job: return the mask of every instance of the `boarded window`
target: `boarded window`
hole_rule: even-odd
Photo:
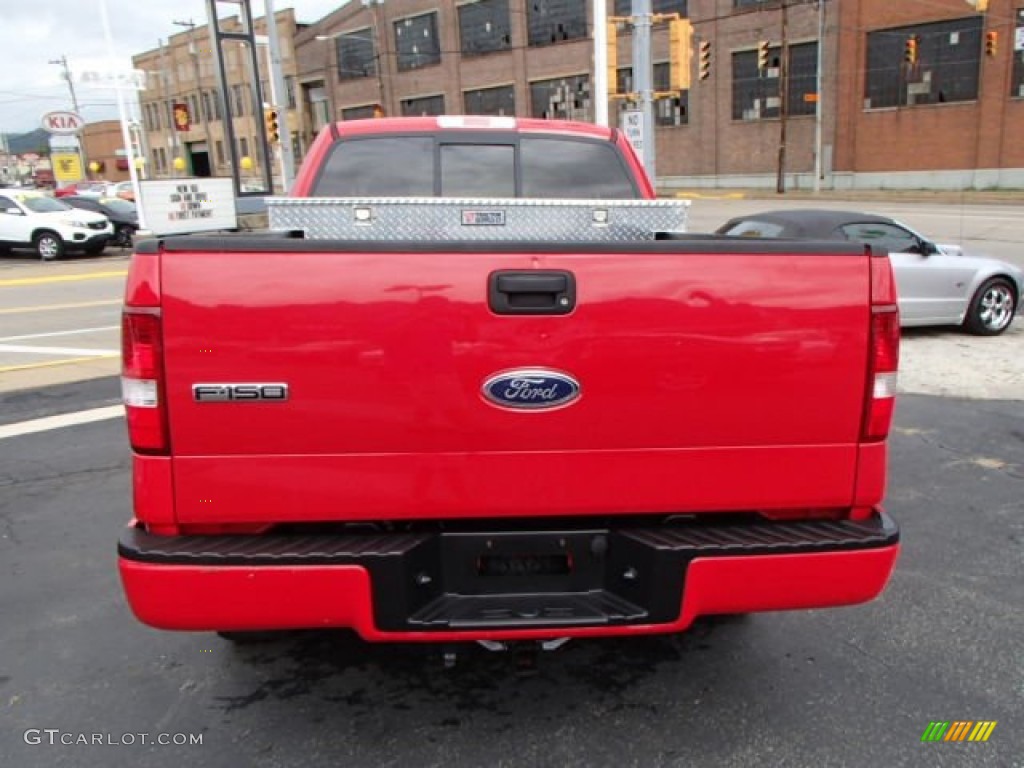
[[[366,119],[375,117],[376,105],[366,105],[341,109],[341,116],[342,120],[346,120]]]
[[[377,59],[372,30],[366,28],[340,34],[336,39],[337,66],[339,79],[345,80],[376,76],[377,72]]]
[[[437,30],[437,14],[432,12],[418,16],[404,19],[394,22],[395,43],[398,71],[406,71],[439,63],[441,59],[440,45]]]
[[[590,84],[589,75],[583,74],[556,79],[530,82],[531,102],[531,115],[538,118],[589,121],[591,112]]]
[[[458,7],[460,42],[462,55],[476,55],[509,49],[511,45],[511,30],[509,6],[508,0],[479,0],[479,2],[468,3]]]
[[[684,125],[688,123],[688,102],[689,90],[683,90],[672,96],[655,99],[654,110],[655,124],[659,126],[673,126]],[[670,72],[669,63],[654,63],[653,70],[653,86],[655,91],[662,92],[669,92]],[[616,88],[618,93],[629,93],[633,91],[632,68],[626,67],[617,69]],[[618,99],[619,111],[635,108],[624,99]]]
[[[1016,11],[1015,40],[1021,41],[1019,50],[1015,41],[1009,41],[1005,44],[1010,46],[1012,50],[1013,66],[1011,84],[1011,97],[1024,98],[1024,8]]]
[[[653,0],[652,4],[653,8],[653,13],[677,13],[685,18],[688,14],[688,4],[687,0]],[[618,16],[630,16],[632,12],[632,0],[615,0],[614,5],[614,13]]]
[[[402,100],[401,105],[402,116],[435,116],[445,114],[444,107],[444,95],[431,96]]]
[[[515,116],[515,98],[514,87],[510,85],[464,92],[465,110],[466,114],[482,115]]]
[[[528,42],[530,46],[542,46],[570,40],[585,38],[588,34],[586,0],[527,0],[528,28]]]
[[[935,23],[880,30],[867,34],[867,68],[865,80],[864,109],[870,109],[975,100],[978,95],[980,60],[982,53],[982,33],[983,17],[975,16]],[[916,37],[917,63],[906,62],[907,41],[912,37]]]
[[[763,70],[757,68],[757,50],[737,52],[732,55],[733,91],[733,102],[732,117],[737,120],[756,120],[780,117],[781,112],[780,67],[781,47],[769,48],[768,67]],[[817,63],[817,42],[789,46],[788,115],[814,115],[815,103],[811,97],[816,91]]]

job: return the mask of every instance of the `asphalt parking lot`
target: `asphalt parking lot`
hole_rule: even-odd
[[[130,462],[120,417],[36,434],[7,436],[4,425],[117,404],[117,315],[126,255],[110,249],[103,257],[40,265],[32,259],[0,261],[0,341],[39,349],[0,361],[0,766],[304,766],[498,765],[503,766],[1024,766],[1024,317],[1004,336],[982,340],[942,328],[905,333],[887,509],[902,527],[903,551],[890,587],[879,601],[853,608],[702,621],[680,636],[602,641],[573,641],[523,670],[516,655],[460,647],[457,666],[445,670],[437,648],[369,645],[343,632],[290,633],[263,645],[235,648],[213,635],[163,633],[138,625],[124,603],[116,571],[115,542],[131,506]],[[1006,210],[989,216],[969,209],[959,219],[908,205],[905,219],[922,229],[959,228],[1001,257],[1021,262],[1022,226]],[[922,732],[934,721],[997,721],[986,743],[921,743]],[[695,229],[706,230],[735,211],[769,207],[754,200],[728,206],[706,203],[694,210]],[[97,358],[50,365],[48,346],[88,349]],[[159,737],[203,743],[155,745]]]
[[[436,648],[367,645],[349,635],[325,632],[293,633],[264,645],[235,649],[213,635],[160,633],[137,624],[121,599],[113,544],[130,508],[129,464],[120,419],[0,440],[0,606],[0,696],[5,710],[0,738],[0,766],[270,765],[572,765],[1011,766],[1024,764],[1024,617],[1021,580],[1024,548],[1024,411],[1018,403],[904,395],[898,408],[888,509],[903,527],[903,552],[892,583],[880,601],[832,611],[766,614],[739,620],[706,621],[676,637],[578,642],[543,656],[531,675],[519,670],[516,657],[468,647],[453,670],[444,670]],[[9,423],[65,410],[69,402],[94,408],[118,396],[114,379],[0,396],[2,420]],[[998,724],[987,743],[921,743],[921,735],[932,720],[995,720]],[[202,744],[179,746],[142,744],[140,734],[201,736]],[[60,745],[62,735],[99,734],[116,745]],[[46,729],[56,730],[56,744],[47,743]]]

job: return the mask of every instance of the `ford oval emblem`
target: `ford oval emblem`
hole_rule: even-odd
[[[536,410],[549,409],[569,404],[578,398],[581,393],[580,385],[573,377],[561,372],[544,369],[518,369],[496,374],[485,381],[482,388],[483,396],[492,403],[500,407],[519,410]]]

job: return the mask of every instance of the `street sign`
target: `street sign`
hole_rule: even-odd
[[[641,110],[626,110],[622,113],[621,124],[621,129],[629,141],[642,164],[644,163],[644,149],[643,145],[644,127],[644,112]]]
[[[141,202],[148,227],[156,236],[208,231],[236,229],[237,223],[233,180],[229,178],[211,178],[210,177],[140,181]]]
[[[51,163],[56,181],[63,182],[75,182],[83,179],[81,159],[77,153],[53,153],[51,156]]]
[[[43,115],[41,121],[41,125],[44,130],[51,134],[58,135],[72,135],[77,133],[84,125],[84,121],[82,117],[75,112],[65,111],[53,111]]]

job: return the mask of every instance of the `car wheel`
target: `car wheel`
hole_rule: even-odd
[[[123,248],[131,247],[132,243],[132,228],[125,225],[117,227],[110,244]]]
[[[44,231],[35,235],[33,242],[36,252],[42,260],[52,260],[61,258],[65,252],[64,242],[60,236],[54,232]]]
[[[985,282],[977,291],[971,301],[964,323],[965,328],[973,334],[990,336],[1001,334],[1009,327],[1016,308],[1016,298],[1013,285],[1006,279],[999,276]]]

